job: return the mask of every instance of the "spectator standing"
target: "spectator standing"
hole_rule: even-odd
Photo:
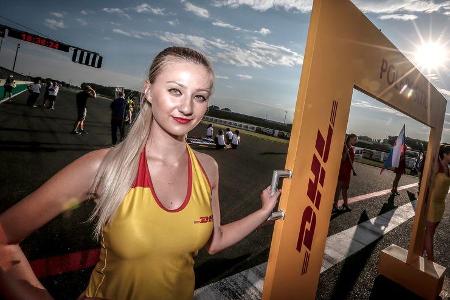
[[[40,78],[35,78],[34,81],[29,87],[30,94],[27,101],[27,105],[31,106],[35,108],[37,107],[36,103],[40,94],[41,89]]]
[[[233,149],[237,149],[237,148],[240,143],[240,137],[239,130],[235,130],[235,134],[234,132],[231,142],[231,146]]]
[[[48,109],[53,110],[55,105],[57,94],[58,96],[59,88],[60,88],[59,83],[55,81],[56,82],[53,82],[51,87],[49,89],[49,93],[48,98],[49,100]],[[45,103],[44,104],[45,106]]]
[[[49,80],[47,80],[47,82],[45,84],[45,90],[42,102],[42,107],[44,107],[44,109],[49,101],[50,90],[53,88],[53,82]]]
[[[6,99],[4,98],[9,97],[11,102],[13,101],[12,94],[13,90],[16,86],[15,79],[14,81],[13,75],[9,75],[9,76],[6,80],[4,86],[4,92],[3,99]]]
[[[354,134],[349,134],[346,138],[343,150],[338,178],[337,188],[336,189],[333,207],[333,212],[335,213],[340,210],[338,207],[338,203],[340,194],[342,193],[344,203],[342,207],[348,211],[352,211],[348,205],[348,194],[347,194],[349,187],[351,176],[353,170],[353,175],[357,175],[353,167],[353,163],[355,156],[354,150],[354,146],[357,142],[357,136]]]
[[[406,170],[406,166],[405,155],[403,152],[400,157],[399,164],[394,170],[395,176],[392,187],[391,194],[395,196],[395,195],[399,195],[397,188],[401,177],[405,172]]]
[[[206,138],[213,139],[214,130],[213,128],[213,124],[209,124],[206,131]]]
[[[79,135],[80,134],[87,134],[87,133],[84,128],[84,123],[87,113],[87,102],[88,98],[96,98],[96,94],[95,90],[88,85],[85,85],[84,89],[76,95],[77,116],[77,120],[75,122],[73,129],[71,133]]]
[[[114,146],[117,142],[117,129],[120,133],[120,142],[125,138],[125,123],[126,119],[131,120],[131,111],[129,108],[129,104],[127,100],[125,100],[123,92],[119,92],[118,97],[112,102],[110,106],[111,110],[111,125],[112,143]]]

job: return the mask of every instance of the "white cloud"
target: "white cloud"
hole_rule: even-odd
[[[379,16],[379,19],[384,20],[392,19],[395,20],[400,20],[405,21],[414,20],[418,18],[416,15],[404,14],[389,14],[387,15],[383,15]]]
[[[400,117],[405,118],[406,116],[394,109],[387,107],[382,107],[376,106],[365,100],[362,100],[356,99],[352,101],[351,106],[375,111],[383,113],[392,114],[398,117]]]
[[[223,22],[219,20],[212,22],[212,25],[219,27],[227,28],[232,29],[237,31],[241,30],[241,28],[230,24],[228,23]]]
[[[438,88],[438,91],[444,95],[446,96],[450,96],[450,90],[447,90],[442,88]]]
[[[208,10],[195,5],[189,2],[184,2],[184,6],[185,10],[191,12],[200,17],[205,18],[209,18],[209,14]]]
[[[81,26],[84,26],[88,25],[88,22],[85,20],[81,18],[76,18],[76,22],[77,20]]]
[[[265,11],[272,8],[282,8],[288,11],[291,10],[297,10],[303,12],[310,12],[312,5],[312,0],[215,0],[214,5],[219,7],[226,6],[234,8],[238,7],[242,5],[246,5],[257,11]]]
[[[45,26],[46,26],[54,30],[66,28],[64,23],[63,20],[47,19],[45,19]]]
[[[425,0],[353,0],[352,2],[360,9],[364,12],[379,13],[393,13],[401,11],[412,12],[419,12],[430,13],[438,11],[446,6],[450,5],[450,1],[446,1],[439,3],[434,3],[433,1]]]
[[[150,37],[157,38],[171,45],[186,46],[193,47],[207,54],[210,59],[214,61],[220,60],[221,62],[237,66],[260,68],[268,66],[284,66],[293,67],[302,63],[304,59],[302,55],[290,49],[283,46],[271,44],[261,41],[255,40],[245,47],[241,47],[233,43],[228,43],[218,38],[214,38],[208,39],[200,36],[183,34],[182,33],[162,32],[123,31],[125,30],[115,28],[112,32],[122,35],[139,39]]]
[[[131,19],[131,17],[123,10],[119,8],[103,8],[102,11],[112,14],[116,14],[120,16],[124,17],[128,19]]]
[[[244,74],[237,74],[235,75],[241,79],[248,80],[254,78],[250,75]]]
[[[259,30],[254,31],[246,29],[224,22],[220,20],[215,20],[217,21],[212,22],[213,27],[214,26],[231,29],[237,31],[252,32],[260,34],[265,36],[266,35],[270,34],[272,32],[268,29],[263,27]]]
[[[439,3],[427,0],[351,0],[361,10],[368,13],[393,13],[402,11],[409,12],[421,12],[430,13],[438,11],[443,8],[450,6],[450,1],[446,1]],[[248,6],[257,11],[265,11],[273,8],[277,9],[281,8],[287,11],[294,11],[307,12],[311,11],[312,5],[312,0],[214,0],[214,5],[220,7],[225,6],[235,8],[243,5]]]
[[[81,14],[86,16],[87,15],[95,14],[96,13],[92,10],[86,10],[84,9],[80,11],[80,15]]]
[[[179,23],[178,19],[173,20],[167,21],[168,24],[172,26],[175,26],[179,24]]]
[[[194,46],[209,54],[213,59],[222,61],[232,65],[241,66],[245,66],[259,68],[266,66],[287,66],[291,67],[302,63],[303,56],[283,46],[269,44],[261,41],[255,40],[245,48],[240,47],[234,44],[228,43],[220,39],[208,39],[198,36],[171,33],[167,32],[160,34],[155,34],[156,37],[172,44],[184,46]]]
[[[450,11],[447,11],[442,14],[446,15],[449,15],[450,17]]]
[[[222,79],[227,80],[230,78],[228,76],[216,75],[215,76],[216,79]]]
[[[57,18],[62,18],[64,17],[64,13],[62,12],[52,12],[49,14]]]
[[[129,37],[131,37],[139,39],[143,39],[144,36],[148,35],[148,33],[142,32],[128,32],[120,29],[114,28],[112,31],[115,33],[123,35]]]
[[[142,3],[134,8],[135,11],[139,13],[148,13],[156,15],[161,15],[161,16],[165,15],[164,10],[165,9],[161,8],[153,7],[146,3]]]
[[[263,35],[267,35],[271,33],[271,31],[267,28],[262,27],[259,31],[256,31],[259,33]]]

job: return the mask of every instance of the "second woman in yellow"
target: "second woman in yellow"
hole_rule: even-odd
[[[443,216],[445,208],[445,202],[450,186],[450,174],[448,166],[450,162],[450,145],[444,144],[440,146],[438,160],[438,169],[432,181],[428,203],[428,206],[426,220],[426,228],[424,246],[424,251],[428,259],[434,261],[433,243],[435,231]]]

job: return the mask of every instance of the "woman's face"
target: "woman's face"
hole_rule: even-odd
[[[202,119],[208,108],[208,100],[211,94],[213,79],[212,74],[202,65],[189,62],[173,60],[167,63],[162,69],[152,85],[148,81],[145,85],[145,92],[146,98],[152,105],[152,109],[154,120],[161,128],[171,135],[179,137],[183,136],[195,127]]]
[[[357,141],[357,137],[351,137],[349,141],[351,146],[352,146],[356,145]]]
[[[450,153],[444,153],[443,157],[443,161],[447,164],[450,164]]]

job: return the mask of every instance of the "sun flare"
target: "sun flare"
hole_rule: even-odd
[[[442,68],[445,68],[449,61],[449,50],[443,44],[435,42],[427,42],[422,44],[418,47],[415,52],[415,59],[419,67],[427,70],[428,71],[436,71]]]

